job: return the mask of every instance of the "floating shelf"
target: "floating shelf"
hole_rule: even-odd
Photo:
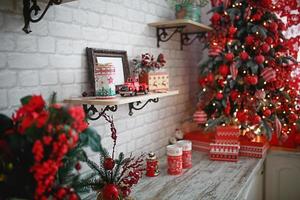
[[[179,94],[179,90],[171,90],[165,93],[149,93],[146,95],[142,95],[129,97],[125,97],[117,96],[116,98],[110,99],[100,99],[96,97],[83,97],[66,99],[65,98],[64,103],[72,104],[83,105],[85,111],[87,115],[90,120],[96,120],[100,118],[106,111],[110,111],[114,112],[117,111],[118,105],[127,104],[129,104],[129,116],[133,115],[133,110],[140,110],[144,108],[147,104],[151,102],[156,103],[158,102],[160,97],[161,98],[171,96]],[[98,111],[96,107],[95,108],[96,105],[103,106],[105,106],[105,108]],[[143,106],[142,102],[144,102]]]
[[[197,39],[201,40],[205,35],[207,31],[208,32],[213,30],[214,29],[208,26],[191,20],[181,19],[178,19],[174,20],[162,21],[150,23],[148,25],[152,27],[155,27],[157,31],[157,47],[160,47],[160,42],[166,42],[172,38],[175,33],[180,33],[181,43],[181,49],[182,51],[184,45],[189,45],[191,44]],[[165,31],[170,29],[174,29],[172,33],[167,33],[169,32]],[[192,35],[192,38],[188,37]]]

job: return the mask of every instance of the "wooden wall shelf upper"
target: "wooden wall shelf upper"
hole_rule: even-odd
[[[201,23],[195,22],[191,20],[181,19],[178,19],[174,20],[162,21],[150,23],[148,25],[157,29],[157,47],[161,46],[160,45],[160,42],[167,42],[176,33],[180,33],[181,39],[181,49],[183,49],[183,46],[192,44],[194,40],[199,39],[199,40],[208,32],[213,30],[214,29],[209,26],[205,25]],[[165,31],[170,29],[174,29],[175,30],[171,33],[167,33],[169,32]],[[194,37],[190,38],[191,35],[194,35]]]
[[[195,22],[191,20],[181,19],[175,19],[177,20],[172,20],[162,21],[150,23],[148,25],[153,27],[162,28],[172,28],[177,27],[184,26],[183,33],[187,33],[204,32],[208,32],[213,30],[212,28],[208,26],[201,23]]]
[[[118,105],[126,104],[129,104],[129,115],[133,115],[133,110],[140,110],[144,108],[148,103],[152,102],[156,103],[158,102],[160,97],[161,98],[171,96],[179,94],[179,90],[171,90],[165,93],[149,93],[146,95],[142,95],[129,97],[125,97],[117,96],[116,98],[110,99],[100,99],[96,97],[82,97],[66,99],[65,98],[64,103],[80,105],[83,105],[84,109],[87,114],[87,117],[91,120],[96,120],[100,118],[105,112],[109,110],[113,112],[117,111]],[[105,108],[98,111],[95,105],[98,105],[105,106]],[[142,105],[141,104],[142,102],[146,102]]]

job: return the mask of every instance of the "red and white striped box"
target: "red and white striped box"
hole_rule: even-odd
[[[188,140],[192,141],[192,149],[196,151],[207,152],[211,151],[210,150],[210,143],[213,142],[214,142],[215,134],[216,133],[204,133],[200,131],[193,131],[195,132],[186,133],[184,136],[184,140]]]
[[[211,143],[210,146],[210,154],[209,152],[210,158],[211,160],[224,161],[228,161],[235,162],[238,160],[239,154],[239,148],[240,148],[239,144],[231,144],[215,143]]]
[[[216,136],[215,138],[217,143],[225,143],[234,144],[238,142],[240,134],[240,129],[236,126],[218,126],[216,129]]]
[[[247,137],[243,136],[241,136],[240,139],[240,146],[241,144],[240,151],[240,156],[244,156],[258,158],[263,158],[266,154],[269,147],[269,143],[266,137],[264,136],[256,136],[253,140],[249,140]]]

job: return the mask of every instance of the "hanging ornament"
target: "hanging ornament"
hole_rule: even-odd
[[[227,65],[225,64],[223,64],[219,66],[219,73],[224,77],[226,77],[229,73],[229,69]]]
[[[219,56],[223,49],[221,47],[217,46],[214,46],[210,48],[208,54],[209,56],[214,57]]]
[[[242,51],[239,56],[240,56],[241,60],[243,61],[247,61],[249,58],[249,56],[247,52],[246,51]]]
[[[118,199],[119,195],[119,192],[117,186],[114,184],[108,184],[103,187],[102,192],[101,190],[103,200],[118,200],[119,198]]]
[[[112,170],[114,168],[115,164],[115,162],[112,158],[108,157],[106,158],[105,159],[103,165],[105,170]]]
[[[265,97],[266,95],[264,90],[257,90],[255,93],[255,97],[258,99],[262,100],[266,98]]]
[[[229,62],[232,62],[234,57],[234,54],[232,53],[229,53],[225,54],[225,60]]]
[[[258,64],[263,64],[264,60],[265,62],[265,57],[262,55],[257,55],[255,58],[255,62]]]
[[[207,121],[207,114],[202,110],[198,110],[200,111],[196,111],[193,116],[193,120],[199,124],[205,124]]]
[[[220,90],[216,95],[216,99],[218,100],[222,100],[224,96],[222,92]]]
[[[236,66],[236,64],[234,61],[230,66],[230,72],[232,76],[233,80],[236,80],[236,78],[238,74],[238,70]]]
[[[273,68],[268,67],[268,68],[263,69],[261,74],[265,81],[268,82],[275,81],[276,79],[276,74],[275,70],[271,69]]]
[[[266,109],[263,111],[263,115],[266,117],[270,117],[272,113],[270,109]]]
[[[270,51],[270,46],[266,43],[264,43],[261,47],[262,52],[267,53]]]

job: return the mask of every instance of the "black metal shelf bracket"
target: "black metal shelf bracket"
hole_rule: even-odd
[[[156,28],[157,40],[157,45],[158,49],[160,46],[160,42],[166,42],[170,40],[174,35],[174,34],[178,33],[182,33],[182,32],[185,27],[186,26],[179,26],[177,27],[170,27],[164,28],[158,27]],[[169,32],[165,31],[169,29],[176,29],[171,33],[167,33]]]
[[[103,116],[106,111],[116,112],[118,108],[117,104],[112,106],[108,105],[104,108],[103,108],[99,111],[98,112],[97,108],[93,105],[88,106],[87,104],[83,104],[83,108],[86,114],[88,119],[91,120],[98,120],[99,118]]]
[[[38,22],[44,17],[50,6],[55,5],[53,4],[57,5],[61,4],[63,0],[49,0],[43,12],[39,15],[41,8],[38,6],[37,1],[38,0],[23,0],[23,10],[24,22],[25,24],[23,28],[23,31],[28,34],[31,32],[32,32],[30,28],[30,22],[34,23]]]
[[[186,46],[191,45],[194,41],[198,39],[198,40],[200,43],[202,39],[203,41],[206,35],[206,33],[204,32],[196,32],[194,33],[182,33],[181,36],[181,48],[182,50],[183,46]]]
[[[159,98],[156,98],[152,99],[148,99],[142,106],[141,104],[142,102],[140,101],[129,103],[129,115],[132,116],[133,114],[133,110],[140,110],[144,108],[147,104],[151,102],[156,103],[159,101]],[[137,105],[134,105],[135,104]]]
[[[175,27],[158,27],[156,28],[157,40],[157,45],[158,49],[160,46],[160,42],[166,42],[170,40],[174,35],[174,34],[179,33],[180,35],[180,43],[181,50],[183,50],[183,46],[187,46],[190,45],[197,39],[200,41],[205,37],[206,33],[204,32],[198,32],[184,33],[183,31],[186,26],[177,26]],[[174,29],[173,32],[168,33],[168,32],[166,31],[170,29]],[[192,36],[192,38],[189,37]]]

